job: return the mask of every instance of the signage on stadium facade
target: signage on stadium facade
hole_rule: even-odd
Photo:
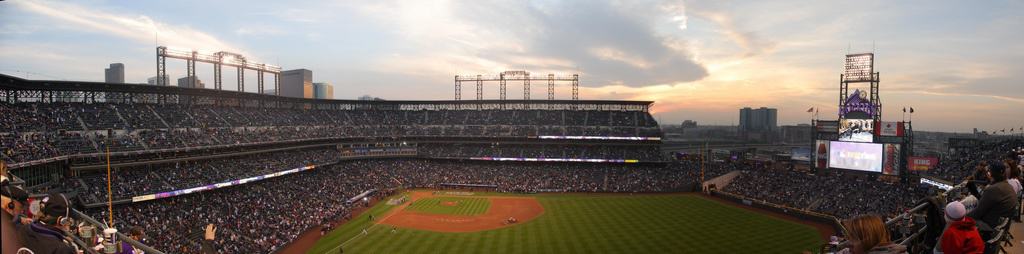
[[[953,187],[952,185],[935,180],[927,178],[922,177],[921,179],[920,177],[920,183],[925,184],[931,185],[943,190],[948,191],[952,189]]]
[[[315,165],[310,165],[303,167],[281,171],[273,173],[228,181],[219,183],[171,191],[132,197],[132,202],[140,202],[189,194],[237,185],[244,184],[250,182],[262,180],[308,170],[315,169]]]
[[[653,141],[661,140],[661,137],[626,137],[604,136],[537,136],[538,139],[557,139],[580,140],[623,140],[640,141],[644,141],[648,140]]]
[[[639,163],[639,160],[633,159],[591,159],[569,158],[532,158],[510,157],[471,157],[470,160],[502,161],[513,161],[544,162],[578,162],[601,163]]]
[[[865,113],[869,116],[875,116],[875,106],[869,99],[865,98],[863,93],[859,90],[855,90],[854,93],[848,96],[844,104],[840,109],[839,113],[841,117],[846,117],[849,113],[854,112],[861,112]]]
[[[939,159],[936,157],[924,157],[912,156],[908,158],[908,169],[916,171],[926,171],[931,169],[937,166]]]
[[[900,144],[884,144],[883,150],[884,154],[883,162],[882,173],[886,175],[898,175],[900,170],[901,162],[900,158],[901,154],[900,148],[901,148]]]
[[[904,136],[904,124],[901,122],[877,122],[875,130],[877,135],[882,136]]]
[[[816,121],[816,131],[820,133],[838,133],[839,127],[839,122],[837,121],[826,121],[818,120],[820,121]]]

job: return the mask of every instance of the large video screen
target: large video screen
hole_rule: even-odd
[[[844,119],[840,121],[839,138],[840,141],[862,142],[873,142],[873,119]]]
[[[883,160],[883,144],[867,143],[845,142],[831,141],[829,148],[829,168],[837,168],[881,173]]]

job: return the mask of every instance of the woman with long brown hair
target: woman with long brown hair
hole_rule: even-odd
[[[896,253],[906,253],[906,247],[891,242],[890,234],[886,228],[883,219],[876,215],[859,215],[843,222],[843,226],[847,229],[848,250],[853,254]]]

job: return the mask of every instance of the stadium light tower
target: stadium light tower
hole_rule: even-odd
[[[262,94],[264,90],[264,73],[270,73],[274,75],[274,81],[275,95],[279,95],[280,91],[279,86],[281,68],[277,66],[269,65],[262,63],[249,62],[243,55],[226,51],[222,51],[211,54],[202,53],[192,50],[171,49],[165,46],[157,46],[157,77],[166,77],[166,58],[182,59],[186,61],[188,79],[193,88],[195,85],[195,68],[197,62],[210,63],[214,65],[214,88],[218,90],[222,90],[222,66],[236,67],[238,91],[244,92],[244,73],[246,69],[257,71],[257,79],[258,93]],[[156,84],[166,86],[164,79],[158,78]]]
[[[556,82],[571,82],[572,90],[572,100],[578,100],[579,82],[579,74],[557,76],[554,74],[549,74],[545,77],[532,76],[526,71],[519,70],[517,71],[508,71],[502,72],[497,75],[455,75],[455,100],[461,100],[462,82],[472,82],[476,84],[476,100],[483,100],[483,88],[484,82],[499,82],[499,100],[507,100],[507,94],[506,90],[508,81],[523,81],[523,100],[530,100],[531,84],[532,81],[547,81],[548,89],[547,88],[548,100],[554,100],[554,87]]]

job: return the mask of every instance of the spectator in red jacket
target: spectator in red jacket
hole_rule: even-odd
[[[948,226],[940,239],[941,249],[944,254],[959,254],[984,253],[984,242],[980,235],[973,219],[965,216],[966,212],[964,205],[957,201],[949,203],[945,209],[945,216]]]

